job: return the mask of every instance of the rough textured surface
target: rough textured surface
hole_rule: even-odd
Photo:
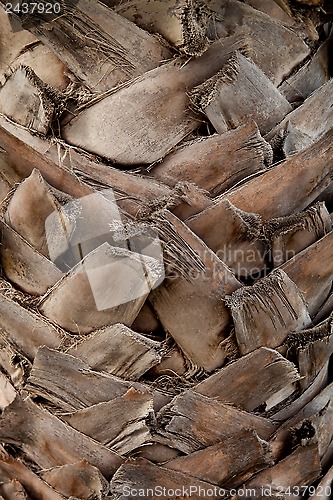
[[[333,169],[331,94],[333,13],[329,0],[318,4],[283,0],[84,0],[62,3],[58,15],[37,12],[6,17],[4,0],[0,0],[0,321],[0,499],[70,500],[215,498],[241,500],[250,487],[257,499],[299,497],[298,491],[311,486],[312,498],[327,499],[332,483],[333,432],[332,331],[333,285]]]

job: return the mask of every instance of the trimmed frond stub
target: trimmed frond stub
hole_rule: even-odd
[[[43,134],[47,134],[51,126],[56,114],[65,105],[64,98],[62,103],[60,94],[40,80],[30,67],[24,66],[19,66],[8,78],[5,83],[0,89],[0,112],[15,122],[36,132]]]
[[[191,96],[193,104],[204,112],[218,133],[222,134],[231,128],[235,128],[245,123],[252,118],[257,124],[261,133],[266,134],[289,113],[292,111],[292,107],[280,93],[269,79],[255,64],[240,53],[235,52],[219,73],[192,91]]]
[[[286,338],[286,344],[291,351],[296,354],[298,364],[301,378],[300,383],[300,387],[303,392],[310,386],[324,367],[328,367],[329,360],[333,352],[333,317],[331,316],[319,325],[308,329],[297,332],[293,332]]]
[[[165,445],[169,442],[171,446],[177,448],[187,454],[194,452],[218,442],[223,443],[233,437],[239,439],[243,433],[247,433],[249,429],[253,429],[261,439],[267,440],[273,433],[276,428],[275,424],[270,420],[236,408],[231,405],[225,404],[192,391],[186,391],[176,397],[160,411],[157,417],[159,428],[159,433],[165,440]],[[195,413],[196,418],[192,419]]]
[[[0,452],[0,460],[1,476],[6,475],[13,483],[17,484],[18,482],[23,486],[25,491],[29,491],[29,493],[44,500],[63,500],[63,496],[54,490],[50,485],[51,483],[47,484],[20,459],[14,459],[1,445]],[[11,497],[19,500],[20,496],[15,496],[15,492]],[[4,485],[7,486],[9,482]]]
[[[14,290],[11,291],[3,287],[2,282],[0,297],[1,335],[8,343],[13,344],[29,359],[33,361],[39,346],[43,345],[51,348],[58,349],[64,340],[65,335],[61,330],[50,323],[45,321],[41,315],[34,313],[28,308],[24,307],[24,302],[21,306],[17,301],[17,295]]]
[[[188,92],[220,70],[232,52],[242,49],[246,43],[246,36],[236,35],[222,41],[218,40],[212,44],[202,56],[193,59],[185,65],[181,65],[183,61],[176,60],[152,70],[95,103],[85,108],[62,129],[63,138],[70,143],[119,163],[127,165],[136,164],[148,164],[159,160],[172,150],[180,141],[199,126],[201,121],[200,117],[189,108],[190,103]]]
[[[120,248],[111,247],[108,243],[105,243],[90,253],[54,286],[44,298],[40,306],[40,311],[47,317],[69,331],[86,334],[102,327],[122,322],[129,327],[133,323],[150,291],[161,276],[160,263],[155,259]]]
[[[120,454],[125,455],[146,443],[151,442],[152,438],[149,426],[149,423],[154,421],[154,412],[152,395],[148,392],[140,392],[131,387],[125,394],[114,399],[108,402],[103,402],[64,416],[64,420],[77,430],[91,437],[100,443]]]
[[[135,458],[125,463],[117,472],[113,477],[110,486],[111,493],[118,498],[123,495],[123,491],[159,491],[176,491],[184,492],[187,497],[190,490],[201,493],[196,495],[197,500],[203,500],[208,493],[214,492],[215,485],[195,478],[177,471],[173,471],[160,466],[159,467],[144,459],[139,459]],[[227,491],[225,496],[215,495],[209,495],[213,500],[217,500],[227,498]]]
[[[231,34],[247,33],[249,37],[248,50],[248,55],[254,62],[272,82],[276,86],[280,84],[285,77],[291,73],[294,68],[301,64],[310,53],[310,49],[297,32],[272,19],[270,16],[251,7],[242,2],[235,0],[205,0],[209,8],[216,15],[211,17],[211,23],[210,30],[213,37],[220,37],[223,39]]]
[[[85,84],[92,92],[104,92],[127,80],[134,78],[158,66],[162,60],[167,59],[171,54],[169,50],[161,44],[157,38],[153,37],[110,9],[96,0],[81,0],[75,7],[66,7],[61,14],[52,20],[52,29],[49,28],[47,12],[43,12],[25,16],[23,27],[30,31],[48,47],[52,49],[77,78]],[[29,21],[32,16],[35,22],[31,25]],[[37,25],[36,20],[42,21]]]
[[[229,353],[230,346],[227,338],[230,332],[230,317],[223,301],[225,295],[241,286],[230,269],[191,231],[176,217],[169,213],[165,212],[154,217],[164,248],[164,256],[166,263],[166,278],[163,283],[150,294],[149,299],[163,326],[174,339],[188,360],[195,365],[210,371],[222,366]]]
[[[332,225],[329,212],[327,210],[324,203],[317,203],[305,211],[300,213],[284,217],[270,219],[266,221],[263,228],[263,232],[270,245],[271,256],[274,267],[277,267],[285,262],[321,238],[332,230]]]
[[[25,179],[17,188],[10,201],[4,218],[6,223],[19,234],[45,257],[49,257],[45,223],[49,215],[60,210],[60,206],[56,199],[51,192],[47,184],[38,170],[34,169],[30,176]]]
[[[327,385],[327,380],[326,383],[322,389],[313,394],[311,398],[303,401],[303,403],[293,415],[288,420],[288,416],[282,417],[285,421],[271,438],[271,443],[274,454],[279,460],[290,448],[290,443],[292,439],[294,445],[299,444],[304,439],[308,441],[314,438],[316,439],[315,433],[311,426],[305,425],[302,430],[295,435],[294,429],[298,427],[302,427],[301,423],[309,421],[309,419],[314,418],[324,413],[326,408],[331,408],[332,404],[333,390],[333,383]]]
[[[172,460],[165,464],[166,468],[178,471],[195,477],[201,480],[222,485],[227,488],[239,486],[255,473],[266,468],[273,463],[272,456],[270,450],[269,443],[258,437],[255,431],[250,430],[246,430],[236,439],[230,438],[220,443],[206,447],[206,448]],[[244,454],[244,446],[246,449],[246,454]],[[204,462],[206,467],[201,467]]]
[[[291,330],[299,330],[309,325],[311,321],[303,296],[293,281],[281,270],[277,270],[258,281],[252,287],[242,287],[225,300],[231,311],[235,326],[235,333],[240,350],[243,355],[261,346],[276,347],[282,344]]]
[[[229,403],[248,411],[253,411],[259,408],[270,409],[270,400],[274,395],[274,404],[278,404],[292,394],[296,389],[300,376],[293,363],[288,361],[276,351],[265,347],[261,347],[224,367],[193,388],[194,391],[225,403]],[[251,381],[246,391],[244,392],[245,380]]]
[[[66,352],[67,353],[84,361],[93,369],[102,370],[117,376],[125,378],[129,380],[137,380],[146,372],[155,365],[160,363],[164,349],[161,344],[150,339],[133,331],[124,325],[120,324],[116,324],[97,331],[80,341]]]
[[[236,129],[223,134],[186,142],[178,149],[166,156],[164,160],[151,170],[150,175],[173,188],[178,182],[191,182],[208,191],[214,196],[218,195],[229,189],[239,182],[251,175],[264,170],[272,164],[272,150],[270,146],[262,137],[255,122],[251,120]]]
[[[41,477],[58,492],[66,497],[77,495],[83,499],[88,499],[92,497],[98,500],[103,500],[109,491],[109,486],[107,482],[100,472],[98,468],[91,465],[85,460],[80,460],[79,462],[65,465],[49,469],[40,473]],[[52,496],[46,498],[53,500]]]
[[[121,2],[120,5],[115,7],[115,11],[135,23],[142,28],[152,33],[158,33],[184,53],[191,56],[199,56],[207,49],[209,41],[207,37],[209,17],[213,15],[204,2],[197,0],[168,0],[153,2],[146,0],[131,0],[126,2]]]
[[[333,90],[333,78],[314,92],[305,100],[303,104],[287,115],[265,138],[272,144],[277,141],[279,137],[282,139],[282,148],[286,157],[290,156],[312,145],[332,130],[333,124],[332,102],[331,98]]]
[[[0,418],[0,435],[2,442],[16,444],[22,448],[29,458],[37,463],[41,468],[45,469],[61,465],[74,463],[84,459],[98,468],[107,479],[111,478],[113,474],[124,461],[119,455],[69,426],[48,411],[35,404],[31,399],[23,399],[18,395],[15,400],[6,408]]]
[[[37,40],[32,34],[25,30],[13,31],[13,28],[3,7],[3,1],[0,10],[0,44],[1,48],[0,63],[0,84],[3,85],[8,75],[21,65],[30,67],[42,81],[60,90],[65,90],[70,81],[68,68],[62,63],[55,53]]]
[[[332,358],[333,354],[333,142],[331,62],[333,7],[325,0],[323,9],[290,0],[101,0],[69,0],[28,2],[30,13],[7,13],[6,0],[0,0],[0,222],[2,229],[0,251],[0,499],[60,500],[68,497],[87,500],[191,497],[241,500],[245,495],[257,498],[322,495],[316,487],[332,488],[333,426]],[[46,11],[53,6],[62,12],[51,16]]]
[[[280,267],[298,287],[306,301],[310,315],[314,316],[318,311],[328,297],[331,291],[332,285],[333,260],[332,256],[333,252],[333,231],[330,231],[328,234],[302,251],[285,263]]]
[[[90,369],[89,365],[71,355],[62,353],[45,347],[40,347],[34,361],[33,365],[28,381],[28,385],[29,389],[34,396],[38,395],[64,411],[69,412],[83,409],[102,402],[106,402],[124,394],[132,387],[140,391],[147,392],[147,388],[145,385],[135,382],[126,381],[105,372],[99,372]]]
[[[259,472],[255,477],[245,484],[246,488],[255,490],[258,496],[262,491],[266,492],[271,491],[275,496],[285,491],[287,492],[291,484],[296,488],[306,487],[310,485],[320,476],[321,472],[320,458],[318,451],[318,445],[314,443],[307,446],[300,446],[288,456],[273,466],[263,471]]]
[[[284,80],[278,88],[283,95],[292,103],[298,103],[304,99],[308,98],[312,93],[326,83],[330,78],[330,71],[329,67],[330,63],[330,52],[333,46],[333,28],[331,31],[327,39],[319,48],[312,58],[308,61],[294,74]]]
[[[185,221],[189,228],[204,241],[209,248],[233,271],[238,279],[253,277],[257,277],[268,266],[267,251],[266,244],[263,239],[262,234],[262,224],[261,217],[257,214],[244,212],[222,197],[216,199],[212,205],[201,212]]]
[[[242,186],[237,187],[225,196],[235,206],[245,211],[258,213],[264,219],[289,215],[305,209],[331,184],[333,175],[333,128],[319,140],[305,149],[289,158],[284,163],[279,163],[256,178],[250,180]]]
[[[2,244],[0,250],[2,267],[7,278],[19,287],[23,291],[32,295],[44,295],[64,274],[49,260],[34,248],[21,236],[4,222],[0,223],[2,238]]]

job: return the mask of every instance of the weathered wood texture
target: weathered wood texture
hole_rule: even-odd
[[[286,398],[295,391],[297,382],[299,381],[300,377],[293,363],[288,362],[282,355],[272,349],[263,347],[229,364],[203,381],[193,388],[194,391],[222,402],[232,404],[245,410],[252,411],[264,405],[268,410],[270,399],[274,397],[275,404],[279,404],[279,394],[282,399]],[[248,386],[247,390],[243,391],[246,384]]]
[[[286,497],[301,498],[298,490],[311,485],[314,498],[326,498],[332,483],[333,440],[332,325],[333,174],[332,71],[332,9],[328,1],[248,0],[127,0],[86,0],[61,2],[62,12],[53,17],[40,12],[7,18],[0,2],[0,499],[60,500],[66,498],[88,500],[136,498],[244,498],[244,490],[259,499]],[[21,23],[35,34],[23,31]]]
[[[266,167],[271,165],[272,153],[270,147],[261,136],[254,121],[249,121],[248,123],[226,133],[187,143],[169,155],[152,169],[151,175],[155,178],[174,188],[177,182],[184,181],[191,182],[208,191],[214,196],[219,195],[247,177],[266,169]]]
[[[28,381],[28,386],[31,393],[41,396],[66,411],[79,410],[101,402],[109,401],[118,396],[125,394],[130,387],[144,390],[146,387],[138,383],[132,383],[121,379],[107,373],[94,371],[84,362],[67,354],[60,353],[56,351],[43,347],[38,350]]]
[[[278,422],[282,422],[294,416],[306,405],[313,399],[326,387],[329,382],[328,369],[328,364],[326,364],[319,373],[314,380],[306,390],[298,397],[292,401],[287,405],[285,407],[274,413],[274,417]]]
[[[42,295],[60,279],[63,274],[54,264],[32,246],[14,230],[2,221],[1,226],[2,239],[1,237],[1,256],[3,269],[5,274],[10,281],[14,283],[22,290],[32,295]]]
[[[291,105],[279,92],[269,79],[254,63],[239,52],[235,52],[230,56],[228,61],[217,74],[192,90],[191,98],[194,105],[204,112],[218,133],[222,134],[228,130],[244,124],[251,118],[256,122],[261,133],[266,134],[286,115],[292,111]]]
[[[125,490],[138,492],[132,495],[132,499],[139,499],[141,495],[145,495],[149,491],[150,496],[153,500],[157,500],[160,491],[177,491],[176,496],[174,494],[171,498],[185,498],[193,494],[200,500],[205,498],[209,490],[215,492],[212,484],[196,479],[180,472],[166,469],[162,467],[158,467],[143,459],[137,459],[124,464],[113,477],[111,483],[111,493],[122,495]],[[214,500],[218,500],[222,496],[213,493],[210,497]]]
[[[259,470],[267,468],[272,462],[268,443],[258,437],[255,431],[248,431],[244,431],[238,439],[231,438],[224,441],[192,453],[184,457],[175,458],[164,465],[166,468],[179,471],[183,473],[188,474],[204,481],[227,487],[238,487]],[[201,467],[204,462],[206,467]]]
[[[0,9],[0,45],[2,49],[0,59],[0,81],[1,85],[5,82],[6,76],[21,65],[29,66],[38,76],[44,82],[60,90],[64,90],[70,82],[70,77],[68,68],[63,64],[54,52],[42,44],[31,34],[27,31],[20,29],[20,25],[19,21],[14,22],[12,18],[10,22],[2,6],[7,2],[1,2]]]
[[[6,499],[11,498],[15,498],[19,500],[28,500],[28,497],[26,492],[20,482],[15,479],[14,479],[9,482],[3,482],[0,487],[0,491],[3,496],[0,497]]]
[[[298,103],[311,95],[314,91],[318,89],[328,81],[331,75],[330,66],[330,60],[329,56],[332,49],[333,35],[332,30],[325,42],[321,45],[313,57],[308,61],[294,74],[284,80],[278,88],[283,95],[287,98],[289,102]]]
[[[246,484],[247,489],[254,488],[257,496],[262,499],[265,498],[265,494],[272,492],[271,495],[276,496],[285,492],[288,494],[288,491],[297,492],[297,487],[299,488],[308,486],[320,476],[321,470],[318,452],[318,447],[316,443],[309,446],[303,447],[299,447],[292,453],[272,467],[261,472]]]
[[[273,449],[274,455],[277,457],[281,457],[290,447],[292,436],[294,433],[293,429],[295,429],[300,423],[305,422],[302,432],[298,432],[298,435],[295,435],[296,444],[300,444],[301,439],[307,440],[311,440],[315,435],[314,429],[311,430],[306,422],[317,415],[324,415],[326,409],[332,406],[332,395],[333,387],[332,383],[327,386],[309,402],[301,408],[299,412],[298,412],[280,426],[270,441]],[[332,432],[331,426],[327,427],[328,432]]]
[[[319,308],[317,313],[313,319],[313,324],[316,325],[328,317],[331,313],[333,309],[333,295],[331,292],[325,301]]]
[[[189,55],[199,55],[206,50],[208,45],[207,28],[209,12],[200,2],[184,0],[179,1],[175,0],[165,0],[162,2],[151,2],[148,0],[132,0],[115,5],[115,11],[135,23],[142,28],[152,33],[158,33],[163,36],[182,51]]]
[[[330,231],[328,234],[310,246],[282,265],[281,268],[297,286],[301,292],[308,306],[310,315],[315,315],[324,302],[327,298],[330,292],[332,284],[332,266],[333,260],[331,256],[332,252],[333,231]]]
[[[154,259],[148,258],[143,259],[141,255],[124,249],[112,247],[108,243],[104,243],[89,254],[66,275],[46,294],[40,307],[40,311],[47,317],[69,331],[79,333],[89,333],[100,328],[122,322],[129,327],[133,323],[150,291],[159,276],[156,270]]]
[[[153,399],[151,394],[137,391],[131,387],[125,394],[114,399],[108,402],[97,404],[64,416],[64,420],[76,429],[91,437],[102,444],[123,455],[135,449],[152,440],[149,424],[154,418]]]
[[[4,392],[3,393],[3,402],[9,399],[12,399],[12,397],[16,391],[12,389],[21,390],[25,384],[26,380],[31,368],[31,365],[28,359],[18,350],[12,345],[2,336],[0,343],[1,348],[0,355],[0,363],[2,371],[2,384]]]
[[[94,332],[88,337],[79,340],[77,344],[70,348],[67,353],[82,360],[88,364],[92,369],[105,371],[111,374],[131,380],[137,380],[147,371],[155,365],[160,363],[164,349],[160,343],[151,340],[146,337],[131,330],[123,324],[117,324],[110,327]]]
[[[326,320],[317,326],[298,332],[294,332],[289,335],[286,342],[289,349],[292,348],[296,354],[301,378],[300,385],[302,391],[306,390],[311,384],[320,372],[328,363],[333,351],[333,321],[331,316]]]
[[[9,343],[13,344],[30,359],[34,358],[37,352],[39,346],[47,346],[56,349],[60,347],[64,336],[55,326],[47,322],[39,315],[32,312],[8,297],[4,289],[0,295],[1,336]]]
[[[267,14],[275,20],[280,22],[288,26],[294,26],[295,22],[292,16],[292,13],[289,6],[287,0],[246,0],[245,3],[258,10],[266,14]]]
[[[276,270],[269,275],[256,282],[252,287],[244,287],[234,292],[230,297],[227,302],[231,310],[235,326],[235,333],[241,354],[246,354],[261,346],[276,347],[282,344],[291,330],[299,330],[310,325],[311,321],[302,293],[283,270]]]
[[[137,76],[159,65],[162,60],[170,57],[170,51],[155,38],[95,0],[80,0],[80,4],[73,7],[67,6],[60,16],[56,16],[52,21],[52,30],[48,29],[46,21],[51,17],[44,13],[39,14],[39,19],[45,22],[29,24],[29,15],[24,21],[23,26],[30,30],[33,34],[54,51],[58,56],[69,68],[91,91],[100,92],[106,91],[120,83]],[[84,34],[88,32],[92,34],[88,37]]]
[[[54,187],[65,193],[78,198],[92,193],[93,189],[74,174],[79,172],[81,177],[95,181],[105,187],[111,187],[117,196],[120,208],[129,209],[135,216],[142,207],[138,202],[133,204],[129,199],[137,199],[146,204],[161,197],[170,195],[170,189],[152,180],[128,174],[94,161],[67,146],[64,147],[60,144],[53,144],[48,140],[32,135],[26,130],[10,122],[4,117],[0,116],[0,145],[11,159],[19,176],[26,177],[31,174],[34,168],[39,170],[45,181],[49,183]]]
[[[40,500],[59,500],[63,499],[63,496],[53,489],[45,482],[37,475],[33,472],[21,461],[13,458],[1,446],[0,453],[0,475],[2,476],[5,474],[11,480],[18,480],[24,488],[25,491],[33,498],[40,498]]]
[[[24,180],[16,190],[11,199],[4,217],[7,224],[11,227],[26,240],[37,250],[46,257],[49,257],[45,223],[48,216],[55,212],[60,211],[60,205],[49,189],[43,178],[37,170],[33,170],[30,176]],[[21,210],[22,203],[25,207],[25,211]]]
[[[333,482],[333,467],[330,468],[330,469],[324,476],[319,483],[315,492],[312,496],[313,500],[319,500],[320,498],[323,500],[329,500],[331,495],[331,490]]]
[[[333,125],[333,115],[332,111],[331,98],[333,87],[333,80],[331,79],[319,88],[308,97],[303,104],[287,115],[272,131],[267,134],[265,138],[272,143],[274,142],[282,142],[282,148],[285,156],[289,156],[305,149],[317,141],[332,129]]]
[[[193,364],[211,371],[222,365],[230,348],[227,338],[229,331],[230,317],[223,301],[225,295],[241,286],[233,274],[221,260],[198,238],[187,227],[171,214],[165,214],[165,216],[157,216],[157,221],[163,238],[166,244],[165,251],[167,261],[171,261],[170,276],[165,279],[161,286],[151,292],[149,299],[163,326],[172,336],[186,357]]]
[[[109,491],[109,487],[107,482],[100,472],[98,468],[91,466],[86,460],[82,460],[74,464],[70,464],[52,468],[41,473],[42,478],[49,484],[66,497],[77,495],[84,500],[88,500],[92,497],[98,500],[105,498]]]
[[[25,66],[20,66],[13,74],[9,76],[4,86],[0,90],[0,112],[17,123],[39,133],[46,134],[51,126],[55,113],[56,101],[60,106],[60,93],[58,96],[54,90],[43,83],[31,69]]]
[[[160,427],[159,432],[166,443],[188,454],[214,444],[217,440],[222,443],[227,439],[233,437],[238,439],[249,429],[255,430],[260,438],[267,439],[274,432],[275,426],[273,422],[268,419],[237,409],[233,406],[217,401],[213,398],[209,398],[192,391],[186,391],[181,395],[176,397],[170,404],[165,406],[157,416]],[[196,418],[192,419],[195,413]]]
[[[49,182],[52,186],[73,196],[79,197],[92,192],[90,188],[82,183],[63,165],[59,156],[60,151],[55,144],[50,152],[51,143],[31,134],[26,130],[12,123],[2,116],[0,116],[0,144],[3,149],[11,158],[19,175],[26,177],[30,175],[34,168],[39,170],[46,182]]]
[[[266,244],[261,234],[262,228],[261,218],[257,214],[244,212],[233,205],[225,198],[221,198],[198,214],[191,217],[185,221],[189,228],[204,241],[209,248],[227,265],[230,267],[238,278],[259,275],[268,263],[267,257]]]
[[[125,165],[151,163],[162,158],[185,137],[199,126],[199,117],[189,109],[188,91],[216,73],[225,63],[232,52],[244,46],[244,36],[231,36],[226,40],[214,42],[201,57],[193,59],[185,65],[180,60],[166,64],[143,75],[130,84],[125,86],[84,110],[62,129],[63,137],[67,142]],[[113,142],[107,139],[112,132]],[[128,143],[128,133],[131,137],[131,144]]]
[[[120,456],[70,427],[55,416],[28,399],[24,400],[18,396],[6,409],[0,419],[0,434],[2,442],[16,444],[22,448],[28,456],[42,468],[46,468],[78,462],[84,458],[93,465],[99,468],[106,478],[110,478],[118,467],[122,464],[123,460]],[[50,446],[50,436],[52,436],[52,446]]]
[[[275,267],[277,267],[296,255],[298,253],[317,241],[319,239],[332,230],[332,224],[329,213],[323,203],[317,203],[305,211],[291,216],[269,219],[264,225],[263,230],[265,237],[270,242],[271,258]]]
[[[173,345],[170,350],[168,350],[162,358],[160,363],[154,366],[150,373],[155,379],[161,376],[167,375],[168,376],[181,375],[185,375],[187,371],[187,364],[185,359],[179,348],[175,345]]]
[[[298,212],[309,206],[332,182],[333,176],[332,164],[333,150],[332,142],[333,128],[320,139],[312,145],[283,162],[276,165],[255,179],[249,181],[226,195],[227,199],[238,208],[245,211],[258,213],[264,218],[279,217]]]
[[[295,31],[273,20],[270,16],[236,0],[210,0],[206,2],[210,10],[218,15],[211,17],[211,30],[212,34],[218,37],[224,37],[232,33],[248,33],[251,39],[249,46],[249,56],[262,71],[277,85],[299,64],[310,54],[309,48]]]

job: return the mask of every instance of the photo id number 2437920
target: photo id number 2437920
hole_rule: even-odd
[[[49,2],[41,1],[37,2],[31,1],[26,1],[17,1],[7,2],[4,7],[7,14],[25,15],[28,14],[61,14],[61,2]]]

